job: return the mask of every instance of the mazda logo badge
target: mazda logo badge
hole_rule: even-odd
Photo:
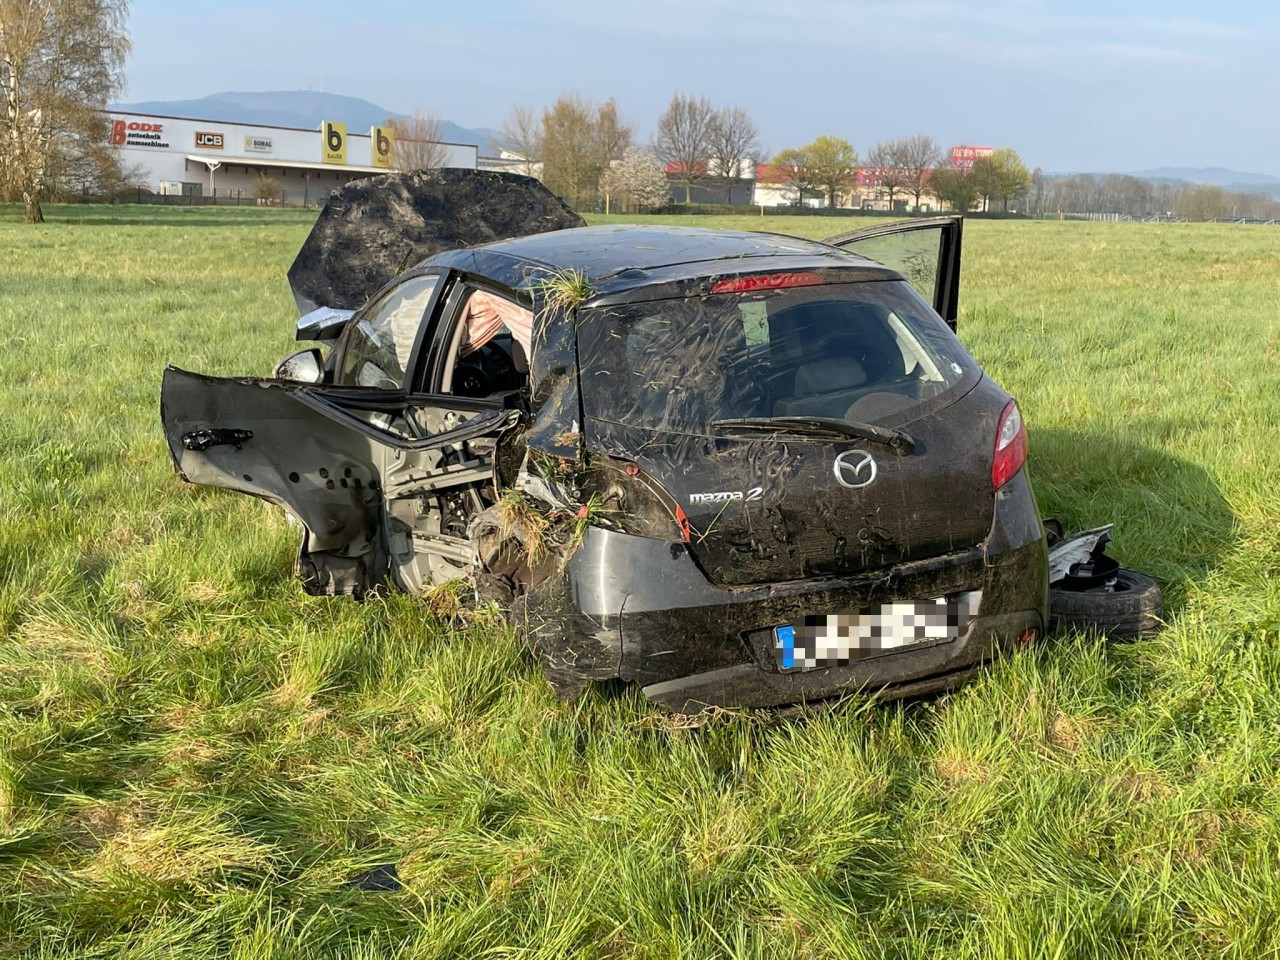
[[[871,454],[863,450],[855,449],[840,454],[834,461],[834,473],[838,483],[847,488],[854,489],[869,486],[877,477],[877,465]]]

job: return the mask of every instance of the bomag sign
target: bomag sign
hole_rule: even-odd
[[[225,138],[223,133],[219,132],[197,131],[194,135],[195,148],[223,150],[225,146]]]
[[[388,127],[372,126],[370,132],[372,151],[372,161],[374,166],[386,169],[393,169],[395,165],[394,161],[395,141],[394,130]]]
[[[331,121],[324,121],[322,125],[322,159],[324,163],[345,165],[347,161],[347,136],[345,124]]]

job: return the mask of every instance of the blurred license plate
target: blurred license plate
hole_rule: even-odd
[[[773,629],[775,658],[780,670],[795,672],[845,665],[858,661],[901,651],[949,642],[964,634],[977,613],[981,591],[963,593],[921,601],[885,603],[854,612],[808,616],[798,623],[779,626]]]

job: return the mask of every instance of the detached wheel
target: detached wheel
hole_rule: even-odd
[[[1112,589],[1098,588],[1080,591],[1064,590],[1051,587],[1049,601],[1051,622],[1056,626],[1097,629],[1111,639],[1129,639],[1152,635],[1160,631],[1163,611],[1161,589],[1150,577],[1122,568],[1117,572]]]

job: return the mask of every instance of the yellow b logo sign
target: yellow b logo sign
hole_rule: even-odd
[[[323,151],[322,158],[324,163],[345,165],[347,161],[346,136],[346,129],[345,124],[329,121],[325,121],[322,126]]]
[[[379,167],[392,170],[395,166],[394,157],[395,140],[393,128],[373,126],[370,132],[373,165]]]

